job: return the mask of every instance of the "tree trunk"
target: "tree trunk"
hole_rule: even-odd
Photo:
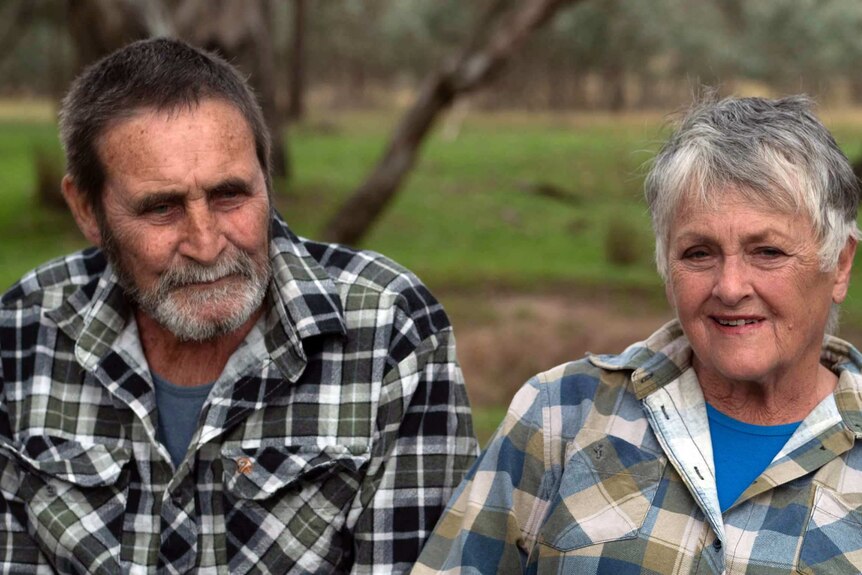
[[[524,0],[515,4],[511,11],[504,12],[505,1],[498,1],[491,4],[486,15],[457,60],[431,73],[424,82],[413,105],[396,128],[386,152],[366,180],[335,214],[323,231],[324,237],[332,241],[350,244],[358,243],[390,202],[415,162],[422,143],[440,113],[451,105],[455,99],[485,85],[497,75],[530,34],[553,16],[558,9],[579,0]]]
[[[9,0],[0,12],[0,62],[9,57],[27,31],[34,16],[35,8],[33,0]]]
[[[286,134],[286,122],[277,105],[276,88],[276,68],[267,5],[261,0],[186,0],[175,10],[174,19],[180,37],[206,49],[218,51],[228,60],[250,75],[249,81],[256,93],[272,138],[272,172],[275,177],[288,178],[290,174],[290,164],[285,144]]]
[[[68,29],[77,54],[78,70],[133,41],[155,36],[172,35],[173,28],[162,8],[162,3],[145,0],[68,0]]]
[[[161,3],[147,0],[68,0],[65,6],[67,26],[74,49],[76,74],[88,65],[131,42],[153,36],[168,35],[174,32]],[[57,173],[62,177],[62,170],[57,168],[56,163],[47,152],[36,150],[34,158],[37,174],[37,188],[36,193],[39,203],[44,206],[53,207],[65,205],[60,189],[60,180]]]
[[[606,66],[603,72],[603,91],[605,95],[605,105],[607,109],[615,113],[623,111],[626,106],[625,82],[626,78],[625,73],[620,63],[615,61]]]
[[[290,92],[289,99],[289,107],[287,115],[291,121],[300,121],[304,114],[304,97],[305,55],[304,51],[305,29],[305,17],[306,5],[305,0],[293,0],[293,21],[292,48],[290,52],[289,73],[290,77],[289,88]]]

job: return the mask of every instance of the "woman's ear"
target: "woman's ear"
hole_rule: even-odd
[[[849,286],[851,272],[857,245],[857,240],[851,236],[847,241],[839,256],[838,263],[835,272],[835,280],[832,297],[834,303],[839,304],[844,300],[847,294]]]
[[[83,192],[75,183],[72,177],[68,174],[63,177],[61,187],[63,196],[79,228],[87,240],[95,246],[100,246],[101,242],[101,236],[99,224],[90,201]]]

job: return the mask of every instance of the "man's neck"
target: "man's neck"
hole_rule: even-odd
[[[174,335],[149,316],[137,309],[135,313],[142,347],[151,371],[174,384],[184,386],[194,386],[213,382],[218,378],[233,353],[237,349],[254,326],[261,314],[262,309],[256,312],[243,324],[233,332],[211,340],[200,342],[178,340]]]

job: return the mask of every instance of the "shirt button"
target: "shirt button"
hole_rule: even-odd
[[[46,486],[46,491],[49,496],[56,496],[57,492],[56,487],[50,484]]]
[[[722,548],[722,543],[720,539],[717,538],[713,541],[712,546],[715,551],[720,551]]]
[[[253,469],[253,460],[249,457],[240,457],[236,459],[237,471],[245,475],[249,475]]]

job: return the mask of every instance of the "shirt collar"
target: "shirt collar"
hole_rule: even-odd
[[[673,320],[663,326],[646,340],[632,345],[619,355],[589,355],[589,361],[598,367],[612,371],[631,370],[632,389],[639,400],[680,377],[683,372],[690,367],[692,354],[691,347],[677,319]],[[840,377],[834,395],[836,404],[846,425],[858,437],[862,437],[862,354],[851,343],[827,334],[824,338],[820,360]]]
[[[265,342],[271,357],[292,375],[302,367],[296,367],[296,362],[284,362],[287,358],[299,359],[304,367],[305,357],[301,342],[307,338],[325,334],[346,335],[346,326],[340,297],[334,281],[306,249],[302,240],[293,234],[277,213],[273,212],[271,227],[270,259],[273,273],[268,293],[269,310],[266,316]],[[106,263],[101,274],[75,291],[57,308],[46,313],[63,332],[76,341],[75,355],[81,365],[91,371],[106,357],[127,322],[131,309],[111,265]]]
[[[837,406],[846,425],[858,438],[862,437],[862,355],[853,345],[846,341],[833,336],[825,336],[821,361],[834,372],[838,374],[839,378],[834,395]]]
[[[691,365],[691,348],[677,320],[672,320],[663,326],[646,340],[632,345],[619,355],[589,355],[589,361],[598,367],[612,371],[631,370],[633,387],[634,392],[638,399],[642,399],[654,391],[677,379]]]

